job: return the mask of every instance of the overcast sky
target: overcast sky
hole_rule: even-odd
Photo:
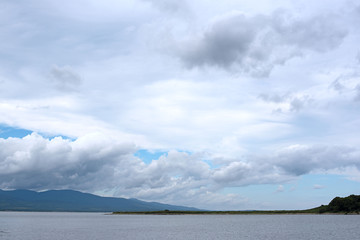
[[[1,0],[0,8],[0,189],[73,189],[107,196],[130,197],[152,201],[210,209],[304,209],[328,203],[334,197],[360,193],[360,5],[358,1],[328,0],[324,1],[296,0],[225,0],[221,1],[199,0],[102,0],[51,1],[47,0]]]

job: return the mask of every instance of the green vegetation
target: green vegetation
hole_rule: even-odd
[[[139,212],[114,212],[113,214],[145,214],[160,215],[187,215],[185,214],[192,215],[213,215],[222,214],[226,215],[245,214],[243,215],[250,214],[292,214],[307,213],[301,210],[286,210],[266,211],[215,211],[173,211],[165,210],[163,211],[159,211]]]
[[[167,215],[173,215],[192,214],[196,215],[197,214],[205,214],[209,215],[224,214],[245,214],[243,215],[250,214],[321,214],[328,213],[333,214],[331,213],[344,214],[359,214],[360,210],[360,195],[351,195],[344,198],[337,197],[332,200],[328,205],[322,205],[319,207],[314,208],[305,210],[285,210],[263,211],[256,211],[258,210],[250,211],[172,211],[168,210],[160,211],[131,212],[114,212],[114,214],[144,214]]]
[[[354,213],[359,214],[360,210],[360,195],[351,195],[349,196],[344,198],[338,197],[334,198],[329,204],[330,205],[323,206],[323,205],[318,208],[320,214],[321,213],[325,213],[329,212],[332,213],[346,213],[344,214],[350,213]]]
[[[159,215],[187,215],[185,214],[192,215],[217,215],[221,214],[226,215],[241,215],[268,214],[315,214],[320,213],[315,209],[311,209],[307,210],[262,210],[240,211],[171,211],[167,210],[161,211],[136,212],[115,212],[112,214],[143,214],[148,215],[146,214]]]

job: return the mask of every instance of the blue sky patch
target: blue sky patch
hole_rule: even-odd
[[[157,151],[151,152],[145,149],[140,149],[133,155],[141,159],[144,163],[149,164],[153,161],[151,160],[156,160],[163,155],[167,155],[167,152],[161,151]]]
[[[25,129],[7,126],[8,125],[0,125],[0,138],[2,138],[6,139],[10,137],[15,138],[22,138],[33,133],[33,131]],[[68,139],[69,140],[74,141],[75,139],[65,136],[61,135],[52,135],[41,133],[37,133],[40,135],[45,138],[50,139],[50,140],[56,137],[60,137],[64,139]]]
[[[239,187],[230,187],[224,188],[223,193],[228,194],[235,193],[248,198],[250,203],[256,203],[259,209],[270,209],[268,208],[289,210],[296,209],[303,209],[315,207],[328,204],[332,199],[338,196],[343,197],[354,194],[354,189],[359,188],[359,183],[348,179],[343,176],[330,174],[308,174],[300,177],[292,182],[275,184],[258,184]],[[246,210],[254,210],[252,209],[243,209]],[[270,208],[270,201],[272,205]]]
[[[26,136],[31,134],[32,132],[32,131],[24,129],[11,127],[4,125],[0,125],[0,138],[2,138],[6,139],[10,137],[18,138],[22,138]]]

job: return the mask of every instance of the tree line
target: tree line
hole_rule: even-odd
[[[319,213],[324,213],[328,212],[335,213],[359,213],[360,211],[360,195],[352,195],[343,198],[339,197],[335,197],[328,205],[323,205],[319,207]]]

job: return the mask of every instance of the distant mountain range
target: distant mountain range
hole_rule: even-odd
[[[16,190],[8,191],[0,190],[0,211],[41,211],[74,212],[134,212],[170,210],[181,211],[195,211],[200,209],[188,207],[171,205],[154,202],[146,202],[135,199],[131,199],[108,197],[102,197],[95,195],[72,190],[51,190],[43,192],[38,192],[27,190]]]

